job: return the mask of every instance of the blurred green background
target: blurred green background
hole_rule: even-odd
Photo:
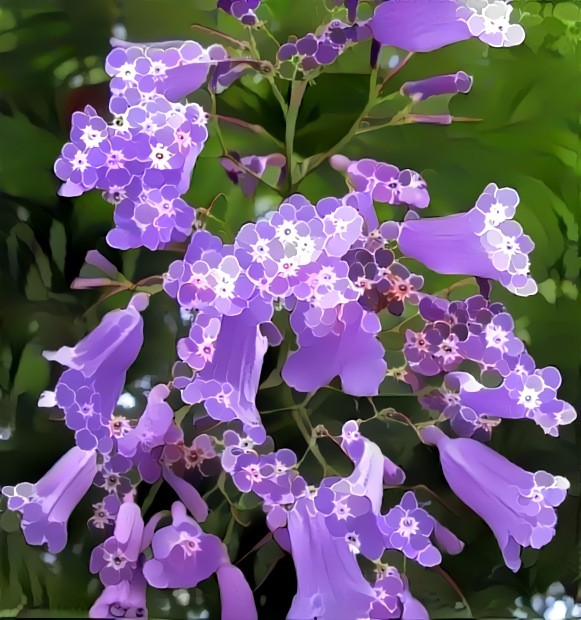
[[[96,191],[75,199],[60,199],[51,166],[67,136],[70,113],[89,103],[106,114],[108,87],[103,65],[113,27],[125,27],[128,41],[153,41],[195,38],[206,45],[221,41],[211,34],[190,28],[195,22],[244,40],[245,28],[217,9],[215,0],[0,0],[0,434],[0,485],[37,480],[72,443],[71,432],[36,405],[40,392],[53,386],[59,371],[41,358],[41,351],[75,343],[109,310],[127,302],[125,293],[98,304],[99,291],[70,291],[71,282],[82,271],[86,252],[97,247],[133,282],[164,271],[176,254],[135,250],[123,253],[108,249],[103,239],[111,226],[112,208]],[[580,5],[575,2],[513,2],[528,35],[524,45],[513,49],[490,49],[475,40],[414,57],[388,85],[395,92],[404,81],[461,70],[475,76],[472,93],[452,99],[449,110],[456,116],[483,119],[449,126],[403,125],[361,134],[341,152],[353,158],[370,157],[417,170],[426,178],[432,199],[430,214],[452,213],[468,210],[488,181],[517,188],[522,198],[517,217],[536,244],[531,266],[541,292],[533,298],[517,298],[495,288],[495,296],[507,305],[538,366],[557,365],[564,377],[560,396],[580,408],[581,303],[579,299],[579,225],[581,220],[579,171],[580,55]],[[515,575],[505,568],[490,530],[446,490],[435,454],[419,444],[412,428],[395,422],[375,421],[367,429],[384,451],[408,472],[409,485],[425,484],[451,505],[455,515],[433,500],[431,510],[469,544],[461,556],[444,559],[443,572],[407,567],[414,594],[426,604],[434,618],[511,618],[517,598],[526,609],[529,598],[559,580],[573,597],[579,591],[580,562],[580,424],[564,428],[559,439],[546,437],[532,422],[503,423],[494,436],[492,446],[527,470],[545,469],[571,478],[570,496],[560,509],[557,537],[542,552],[526,550],[523,569]],[[77,508],[70,522],[70,545],[58,558],[25,544],[13,514],[0,512],[0,616],[83,617],[101,588],[88,571],[88,554],[99,540],[87,530],[86,520],[100,495],[93,493]],[[267,531],[257,503],[228,489],[237,509],[213,494],[209,501],[214,510],[205,528],[227,538],[232,559],[244,558],[240,564],[254,587],[264,618],[283,618],[296,588],[292,562],[271,543],[251,553]],[[296,150],[304,158],[328,149],[344,135],[367,102],[369,43],[348,51],[308,88],[298,120]],[[251,73],[218,97],[218,113],[263,125],[273,139],[222,123],[225,144],[243,155],[276,151],[284,137],[284,119],[264,77]],[[214,231],[228,239],[246,221],[277,205],[281,198],[262,185],[252,201],[231,184],[219,164],[221,146],[212,136],[198,161],[187,200],[196,207],[213,206],[227,225]],[[146,342],[139,359],[129,373],[127,389],[136,402],[123,413],[138,416],[146,386],[170,379],[176,340],[186,329],[171,299],[157,294],[145,314]],[[265,0],[259,13],[280,42],[312,30],[332,17],[323,0]],[[210,579],[193,592],[151,592],[150,617],[171,618],[217,617],[217,585]],[[311,421],[338,433],[343,420],[369,414],[369,403],[323,389],[308,403]],[[285,406],[296,396],[281,384],[278,372],[286,344],[268,353],[258,402],[261,412]],[[415,420],[427,419],[406,386],[388,378],[375,405],[395,408]],[[346,190],[342,177],[325,163],[298,188],[312,200]],[[263,416],[278,445],[304,451],[305,445],[288,411]],[[383,337],[391,366],[403,363],[399,325],[406,317],[387,320]],[[321,442],[321,454],[344,474],[349,466],[333,446]],[[454,283],[456,279],[430,274],[424,290],[435,293]],[[273,60],[276,47],[262,32],[255,33],[262,57]],[[306,470],[315,482],[322,474],[316,459],[305,460]],[[150,510],[165,507],[172,497],[162,490]],[[194,98],[208,107],[209,95],[201,90]],[[456,289],[456,297],[475,293],[475,287]],[[386,506],[399,500],[396,491],[386,494]],[[202,480],[202,490],[212,490],[215,480]],[[383,50],[384,62],[398,50]],[[392,212],[382,206],[380,216],[385,220]]]

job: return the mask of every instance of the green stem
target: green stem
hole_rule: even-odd
[[[288,172],[288,181],[289,193],[292,193],[293,188],[296,184],[294,174],[295,165],[294,150],[294,142],[296,131],[296,126],[300,107],[307,85],[307,81],[293,81],[291,87],[291,94],[286,119],[285,141]]]
[[[346,146],[357,133],[360,128],[361,122],[365,119],[369,112],[376,104],[376,86],[378,69],[374,68],[371,72],[370,77],[368,101],[363,109],[347,133],[332,147],[329,150],[314,157],[300,180],[305,177],[319,167],[323,163],[332,156],[336,154]]]

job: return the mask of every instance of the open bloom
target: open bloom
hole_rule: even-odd
[[[157,588],[192,588],[217,571],[222,601],[222,620],[230,620],[237,618],[244,620],[254,620],[258,617],[252,593],[246,581],[239,571],[231,566],[225,546],[218,537],[204,533],[196,522],[187,516],[185,506],[179,502],[172,504],[172,524],[160,529],[153,535],[152,544],[153,557],[144,564],[144,575],[149,584]],[[236,609],[236,616],[232,615]]]
[[[515,572],[521,567],[520,552],[522,547],[542,548],[554,537],[557,519],[554,508],[563,502],[570,484],[565,478],[540,471],[533,473],[523,470],[485,445],[467,438],[451,439],[435,426],[430,426],[421,431],[424,442],[438,446],[442,468],[449,485],[456,495],[486,521],[496,537],[507,566]]]
[[[8,499],[8,508],[20,512],[22,516],[21,526],[26,540],[30,545],[40,545],[46,543],[51,553],[57,553],[63,550],[67,541],[67,522],[73,510],[89,489],[97,472],[97,461],[95,451],[86,451],[74,446],[35,484],[21,483],[14,487],[6,486],[1,491]]]
[[[98,573],[101,580],[105,586],[116,585],[124,581],[131,582],[137,569],[137,564],[142,547],[144,531],[144,524],[140,508],[131,498],[120,506],[116,519],[114,534],[103,543],[94,549],[91,555],[90,568],[91,572]]]
[[[414,2],[407,0],[391,0],[378,6],[369,24],[375,39],[382,44],[397,47],[414,52],[429,52],[450,44],[476,37],[489,45],[496,47],[508,47],[518,45],[524,40],[524,31],[521,25],[510,23],[512,8],[505,0],[428,0],[421,2]]]
[[[522,418],[531,418],[549,434],[557,437],[560,425],[569,424],[575,420],[576,413],[572,406],[556,397],[561,378],[559,371],[552,367],[528,371],[523,367],[509,373],[500,387],[490,388],[485,387],[469,374],[464,372],[451,373],[446,378],[446,387],[459,391],[458,406],[473,412],[472,416],[462,413],[463,418],[491,417],[517,419]]]
[[[530,275],[529,254],[535,246],[532,240],[524,234],[521,225],[511,219],[519,200],[517,192],[509,188],[500,189],[494,184],[489,184],[477,201],[475,207],[466,213],[433,218],[409,220],[400,225],[397,239],[400,249],[405,256],[416,259],[434,271],[445,274],[468,275],[497,280],[513,293],[523,296],[534,295],[537,291],[537,285]],[[394,228],[391,222],[382,226],[387,236]]]

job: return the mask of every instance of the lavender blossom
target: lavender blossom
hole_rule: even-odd
[[[413,620],[429,620],[428,613],[422,604],[410,594],[407,578],[401,575],[394,567],[384,566],[378,570],[374,588],[375,600],[370,609],[370,618]]]
[[[336,376],[340,376],[344,392],[358,396],[372,396],[378,393],[380,383],[385,376],[386,364],[383,358],[383,348],[375,336],[380,330],[380,323],[375,314],[367,312],[356,302],[352,302],[342,307],[333,328],[327,335],[318,337],[307,327],[298,334],[299,349],[290,356],[282,370],[282,376],[287,384],[300,391],[311,392],[327,384]],[[304,325],[305,315],[301,312],[300,323]],[[293,317],[299,312],[298,308],[293,313]]]
[[[161,528],[153,536],[152,544],[153,558],[145,562],[143,571],[146,579],[151,586],[158,588],[192,588],[213,574],[217,572],[223,605],[222,610],[222,620],[229,620],[238,601],[239,607],[236,616],[244,620],[254,620],[257,615],[252,593],[242,574],[230,564],[225,545],[218,537],[204,533],[196,522],[187,516],[185,506],[179,502],[172,504],[172,525]]]
[[[132,582],[136,571],[138,573],[137,565],[142,546],[144,530],[144,524],[140,508],[132,499],[122,504],[116,518],[114,534],[103,543],[94,549],[91,555],[90,566],[91,573],[98,573],[102,583],[106,586],[117,585],[122,582]]]
[[[108,453],[113,447],[112,431],[110,425],[112,413],[124,386],[126,372],[136,358],[143,343],[143,321],[140,313],[147,307],[149,296],[141,293],[134,296],[125,309],[115,310],[104,316],[99,326],[84,338],[74,347],[63,347],[55,352],[44,352],[44,357],[68,367],[57,383],[55,392],[44,392],[39,402],[41,407],[57,406],[64,411],[67,426],[74,430],[77,443],[84,450],[98,449],[101,453]]]
[[[441,562],[442,556],[431,540],[433,535],[435,542],[449,553],[456,554],[461,552],[464,545],[451,531],[446,528],[419,506],[415,496],[412,491],[405,493],[400,503],[389,511],[379,522],[379,526],[385,537],[386,547],[400,550],[408,557],[415,560],[423,566],[435,566]]]
[[[142,572],[141,564],[140,562],[134,571],[131,581],[122,581],[114,585],[108,585],[97,599],[89,611],[89,617],[98,619],[109,618],[142,618],[147,619],[148,616],[146,604],[146,591],[147,585]]]
[[[453,74],[436,76],[417,81],[403,83],[400,92],[404,95],[409,97],[414,101],[422,101],[433,96],[462,93],[468,93],[472,88],[473,78],[462,71]]]
[[[549,543],[555,534],[556,517],[555,508],[563,502],[570,484],[565,478],[542,471],[530,473],[515,465],[483,444],[470,439],[450,439],[438,428],[431,426],[420,431],[424,441],[438,447],[444,475],[454,493],[486,521],[496,537],[507,566],[516,573],[521,564],[520,556],[521,546],[539,549]]]
[[[429,205],[430,199],[424,179],[416,172],[407,169],[401,170],[395,166],[367,158],[360,160],[352,161],[341,155],[335,155],[330,158],[330,163],[333,168],[339,171],[345,172],[350,185],[357,191],[371,194],[374,201],[396,205],[405,205],[421,209],[425,208]]]
[[[63,550],[67,541],[67,522],[73,510],[89,489],[97,472],[97,460],[95,451],[86,451],[74,446],[35,484],[21,482],[14,487],[4,486],[1,493],[8,498],[8,509],[22,513],[21,527],[27,542],[32,545],[41,545],[46,543],[51,553],[57,553]]]
[[[505,379],[501,386],[494,388],[487,388],[482,385],[468,373],[460,372],[451,373],[446,378],[446,387],[459,392],[458,404],[462,409],[470,409],[478,419],[482,416],[489,417],[518,419],[530,418],[540,425],[547,434],[558,436],[558,427],[573,422],[576,418],[576,413],[572,406],[556,397],[557,390],[561,382],[561,376],[556,368],[549,367],[542,369],[535,369],[531,372],[511,372]]]
[[[296,570],[298,587],[289,612],[287,616],[288,620],[302,620],[306,618],[319,618],[323,620],[330,620],[338,618],[364,618],[375,597],[371,586],[364,578],[354,556],[351,552],[346,541],[332,536],[329,532],[323,515],[317,512],[309,498],[299,499],[288,513],[288,530],[292,555]]]
[[[199,368],[191,382],[183,387],[182,396],[185,402],[190,403],[204,402],[208,414],[214,419],[224,421],[238,419],[242,421],[246,432],[258,439],[265,434],[255,402],[263,360],[267,347],[267,339],[262,334],[252,315],[248,310],[235,317],[224,317],[215,341],[211,342],[205,341],[201,351],[207,356],[207,361],[203,368]],[[205,354],[205,349],[211,350]]]
[[[413,52],[429,52],[450,44],[476,37],[489,45],[496,47],[508,47],[518,45],[524,40],[524,30],[520,25],[509,22],[513,7],[505,0],[494,0],[483,2],[476,0],[430,0],[421,3],[404,0],[390,0],[377,7],[369,25],[373,33],[374,38],[382,44],[401,48]]]
[[[241,166],[237,165],[231,158],[222,158],[221,163],[231,181],[235,184],[240,186],[245,196],[253,196],[259,183],[259,178],[262,178],[269,167],[273,167],[280,170],[277,184],[281,186],[284,182],[286,174],[286,159],[284,155],[278,153],[274,153],[266,156],[259,156],[253,155],[244,157],[240,157],[237,153],[231,153],[232,157],[240,162]]]
[[[519,200],[517,192],[509,188],[500,189],[494,184],[489,184],[479,198],[475,207],[466,213],[434,218],[409,220],[401,224],[397,238],[400,249],[405,256],[418,260],[436,272],[447,274],[468,275],[497,280],[513,293],[523,296],[535,294],[538,287],[529,274],[530,263],[528,255],[535,246],[530,238],[524,234],[521,225],[511,219]]]

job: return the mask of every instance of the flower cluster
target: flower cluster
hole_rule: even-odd
[[[318,390],[339,377],[343,392],[358,397],[375,397],[387,375],[406,381],[417,393],[431,377],[441,377],[442,388],[421,389],[420,404],[439,413],[460,438],[450,439],[438,426],[414,426],[424,443],[437,446],[449,488],[490,525],[509,569],[518,570],[522,547],[543,548],[555,535],[556,507],[563,502],[570,482],[543,471],[527,472],[483,444],[501,418],[532,419],[550,436],[576,417],[574,409],[556,396],[562,379],[555,367],[536,368],[504,305],[488,300],[492,279],[519,295],[532,295],[538,289],[529,272],[533,243],[513,219],[520,198],[515,190],[489,184],[469,212],[441,217],[420,217],[431,201],[421,174],[370,158],[353,161],[337,153],[328,162],[346,176],[349,194],[313,202],[296,193],[256,221],[243,224],[229,244],[194,222],[196,212],[183,201],[196,161],[208,138],[206,111],[183,99],[206,83],[215,95],[252,67],[263,65],[253,44],[251,58],[231,57],[221,45],[205,48],[192,41],[137,45],[114,40],[106,65],[111,91],[109,124],[90,107],[73,115],[71,135],[55,165],[63,196],[77,196],[96,187],[115,207],[115,227],[106,237],[111,247],[162,249],[175,242],[189,242],[183,256],[169,265],[162,286],[190,322],[188,335],[177,342],[177,360],[169,383],[147,384],[147,401],[136,420],[116,412],[128,372],[143,345],[143,318],[153,287],[126,286],[135,293],[126,308],[111,311],[79,344],[43,354],[66,367],[53,391],[43,393],[39,405],[59,408],[77,443],[36,485],[26,482],[2,488],[9,509],[20,513],[25,540],[58,553],[66,546],[68,516],[93,485],[100,494],[89,523],[105,539],[93,549],[89,568],[105,586],[90,612],[91,617],[146,617],[146,588],[193,588],[215,573],[218,581],[223,619],[256,620],[256,605],[247,579],[231,562],[223,541],[200,526],[210,512],[197,487],[201,479],[221,471],[217,486],[235,510],[223,484],[227,474],[239,493],[253,493],[261,501],[274,540],[292,556],[298,581],[288,618],[427,619],[425,607],[412,596],[406,577],[382,562],[386,550],[426,567],[438,566],[444,553],[459,554],[465,546],[404,483],[406,474],[361,432],[362,420],[345,422],[338,438],[322,427],[310,428],[306,405]],[[292,109],[275,83],[285,62],[313,78],[350,46],[373,37],[372,60],[382,44],[421,53],[474,37],[496,47],[519,44],[523,28],[509,21],[513,7],[503,0],[379,1],[369,22],[355,23],[358,0],[332,0],[332,6],[345,5],[351,24],[336,21],[281,46],[269,81],[283,109]],[[291,405],[309,447],[302,459],[267,436],[256,400],[267,347],[278,347],[286,339],[275,378],[298,392],[310,393],[302,405]],[[220,135],[222,169],[251,198],[268,168],[279,169],[278,191],[289,174],[291,187],[315,160],[295,165],[293,153],[244,156],[227,150]],[[408,257],[439,273],[476,277],[482,294],[453,302],[421,291],[425,279],[409,271]],[[462,71],[404,83],[400,92],[414,104],[434,96],[470,92],[473,78]],[[407,311],[406,318],[424,322],[420,330],[407,329],[401,349],[407,365],[388,370],[380,335],[383,318],[393,323]],[[180,501],[150,517],[137,503],[139,484],[167,484]],[[352,473],[328,477],[326,462],[313,443],[324,436],[332,439]],[[258,25],[259,0],[218,0],[217,6],[250,27]],[[310,450],[324,466],[325,477],[313,485],[299,471]],[[374,202],[407,207],[402,221],[380,221]],[[122,283],[118,270],[96,252],[86,260]],[[364,575],[355,554],[375,563],[377,575],[372,584]],[[497,384],[489,388],[468,372],[471,362]],[[173,411],[179,393],[186,413],[193,404],[194,423]],[[410,115],[410,121],[451,122],[451,117]],[[90,287],[96,281],[80,277],[77,287]]]

